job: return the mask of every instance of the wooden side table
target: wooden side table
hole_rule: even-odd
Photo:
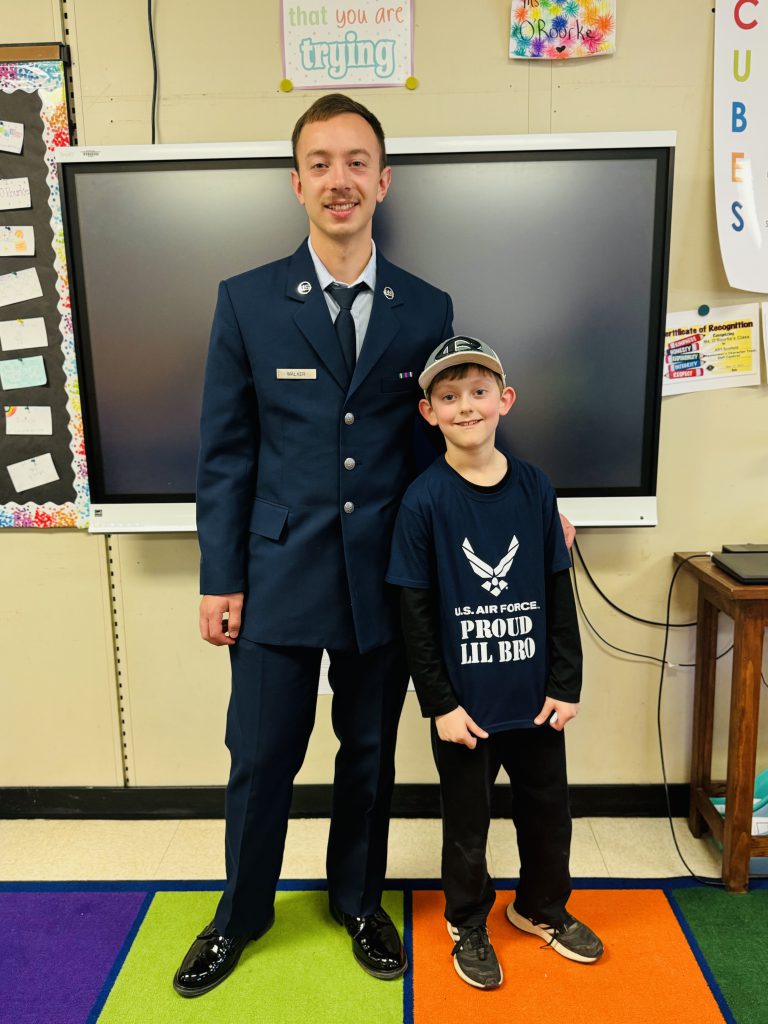
[[[750,856],[768,856],[768,836],[754,837],[751,833],[763,643],[764,630],[768,624],[768,585],[743,585],[718,568],[705,556],[686,563],[683,568],[698,580],[698,598],[689,827],[694,836],[700,837],[707,826],[723,846],[722,878],[726,888],[734,892],[747,892]],[[713,781],[711,777],[715,687],[717,624],[719,611],[731,617],[735,624],[726,781]],[[712,805],[709,796],[725,796],[726,801],[724,818]],[[674,553],[675,562],[680,563],[692,553]]]

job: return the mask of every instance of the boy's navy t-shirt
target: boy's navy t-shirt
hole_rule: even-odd
[[[396,523],[387,581],[403,587],[434,588],[439,600],[441,650],[449,679],[461,705],[480,726],[490,732],[531,727],[544,702],[549,668],[546,617],[546,577],[571,566],[564,540],[553,488],[543,471],[508,454],[509,472],[505,484],[497,491],[477,491],[449,466],[444,457],[439,458],[406,490]]]

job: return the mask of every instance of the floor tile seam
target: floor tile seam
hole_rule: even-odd
[[[34,819],[24,823],[28,827],[22,830],[26,848],[17,851],[16,855],[3,863],[5,858],[0,857],[0,872],[10,881],[35,881],[45,874],[50,881],[95,880],[108,881],[116,879],[112,868],[102,875],[103,868],[81,867],[83,860],[101,865],[115,857],[115,843],[92,828],[94,824],[115,826],[129,822],[116,822],[111,819],[90,819],[79,821],[64,819]],[[46,844],[44,858],[41,844],[46,833],[50,834],[59,848],[52,868],[50,846]],[[158,869],[178,831],[179,821],[173,820],[174,826],[161,853],[157,865]],[[80,857],[78,851],[69,849],[74,832],[76,843],[88,839],[88,855]],[[134,838],[128,846],[131,855],[139,850],[139,840]],[[155,874],[150,862],[140,869],[150,877]],[[156,824],[167,829],[168,821],[141,823],[143,827]],[[129,881],[135,872],[125,876]],[[40,850],[40,856],[30,856]]]
[[[181,824],[181,820],[175,820],[175,827],[167,843],[163,852],[160,856],[155,869],[151,876],[154,878],[162,878],[161,870],[162,866],[175,839],[179,832]]]
[[[591,834],[598,852],[601,861],[602,861],[606,876],[607,877],[612,877],[608,864],[605,858],[603,850],[601,846],[593,825],[593,818],[587,818],[586,820]]]
[[[662,852],[654,854],[652,858],[645,856],[642,860],[652,860],[652,866],[644,867],[640,870],[652,871],[658,878],[671,877],[676,877],[682,872],[686,871],[686,865],[681,861],[670,832],[667,818],[652,819],[658,827],[664,826],[663,833],[667,844]],[[601,844],[599,829],[593,829],[602,856],[607,866],[609,877],[614,877],[616,870],[611,868],[611,863],[621,856],[609,841]],[[632,824],[646,819],[612,819],[623,823]],[[678,818],[673,820],[676,824],[685,823],[686,819]],[[699,852],[698,847],[690,856],[696,855],[698,861]],[[639,874],[635,877],[652,877]],[[715,865],[708,865],[708,870]]]

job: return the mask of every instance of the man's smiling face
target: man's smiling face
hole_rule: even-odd
[[[381,151],[377,138],[369,124],[357,114],[348,113],[323,121],[311,122],[302,129],[296,148],[298,171],[292,171],[292,185],[299,202],[305,206],[310,223],[310,235],[314,241],[324,237],[340,242],[371,235],[371,222],[376,205],[384,199],[389,186],[391,172],[388,167],[381,168]]]

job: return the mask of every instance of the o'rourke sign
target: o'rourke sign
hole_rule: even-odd
[[[714,170],[717,223],[722,260],[731,287],[754,292],[768,292],[768,0],[716,0],[714,79]]]

